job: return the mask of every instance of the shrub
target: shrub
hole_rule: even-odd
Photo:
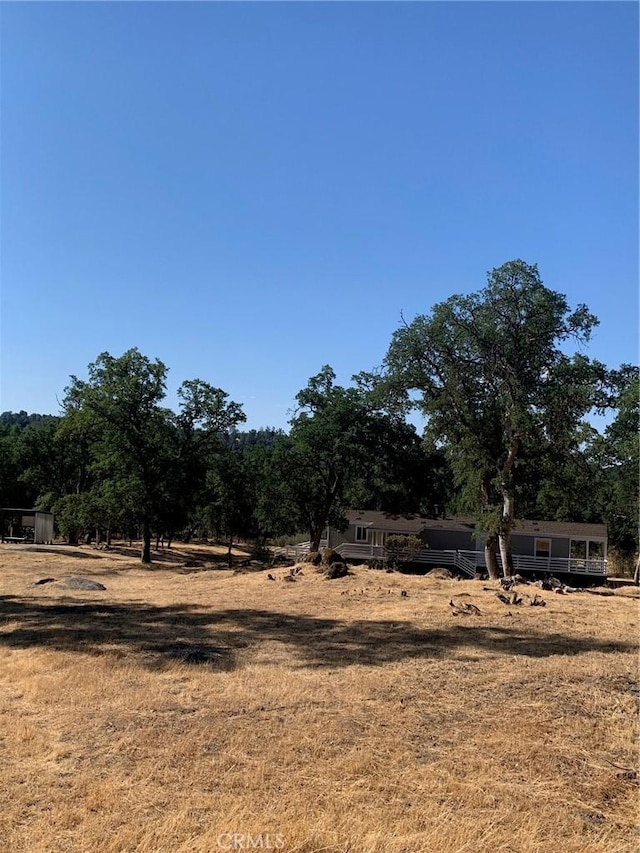
[[[319,566],[322,561],[322,555],[318,552],[310,552],[303,558],[303,562],[311,564],[315,566]]]
[[[411,562],[419,552],[426,547],[425,543],[417,536],[403,535],[392,535],[387,537],[386,546],[387,561],[389,565],[396,567]]]

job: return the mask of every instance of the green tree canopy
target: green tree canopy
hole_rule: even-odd
[[[588,341],[597,320],[583,304],[571,311],[564,296],[543,286],[537,267],[517,259],[489,272],[485,288],[469,295],[456,295],[434,306],[430,314],[418,316],[395,333],[386,357],[384,382],[391,398],[418,391],[416,404],[427,418],[427,433],[431,440],[446,447],[458,486],[475,497],[476,509],[487,533],[486,564],[493,577],[498,575],[496,552],[499,543],[504,572],[511,573],[510,533],[515,519],[515,497],[518,481],[528,475],[522,463],[535,448],[550,445],[564,447],[574,439],[577,422],[595,405],[602,402],[605,367],[587,359],[583,352],[567,353],[568,343],[582,344]]]
[[[616,392],[616,416],[612,423],[606,428],[603,441],[603,466],[606,512],[611,543],[622,551],[629,553],[638,553],[640,515],[639,496],[640,474],[640,381],[638,367],[624,364],[619,370],[613,372],[612,379]]]
[[[298,411],[292,420],[287,452],[282,456],[281,476],[287,484],[298,521],[297,528],[309,530],[312,551],[317,550],[323,532],[328,524],[339,529],[345,528],[344,509],[349,505],[361,501],[369,506],[396,512],[418,511],[421,498],[429,488],[425,455],[414,429],[400,418],[382,410],[375,399],[361,383],[348,388],[335,384],[335,372],[326,364],[296,396]]]
[[[151,562],[150,542],[152,525],[171,526],[190,503],[204,476],[199,480],[198,463],[210,449],[218,434],[245,419],[240,406],[227,400],[226,393],[198,380],[186,381],[178,391],[182,407],[177,415],[161,405],[165,398],[167,369],[160,360],[152,360],[132,348],[118,358],[104,352],[89,366],[87,381],[72,377],[64,399],[65,423],[69,429],[76,429],[90,437],[93,460],[91,466],[103,502],[101,511],[118,503],[141,525],[143,534],[142,562]]]

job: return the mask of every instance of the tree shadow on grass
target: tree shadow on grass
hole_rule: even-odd
[[[159,550],[152,546],[151,553],[151,563],[143,564],[140,561],[141,545],[137,543],[130,546],[122,543],[118,543],[101,552],[104,556],[121,556],[139,564],[144,570],[164,569],[192,561],[196,562],[202,566],[209,564],[228,564],[228,558],[226,553],[204,552],[181,543],[170,548],[161,547]],[[233,562],[237,563],[246,558],[246,555],[233,554]]]
[[[103,559],[103,555],[97,552],[81,549],[77,546],[45,545],[28,545],[15,546],[10,550],[18,552],[40,553],[53,554],[57,556],[61,556],[84,559]]]
[[[271,640],[289,646],[295,666],[335,668],[354,665],[376,666],[411,659],[448,657],[461,649],[480,650],[496,655],[507,654],[538,658],[560,655],[578,655],[594,651],[608,653],[635,651],[635,643],[621,641],[604,642],[594,638],[530,632],[520,629],[498,626],[480,626],[456,621],[446,628],[422,629],[409,622],[370,620],[353,621],[283,613],[256,609],[228,609],[212,613],[183,603],[162,607],[139,603],[113,604],[67,599],[63,602],[42,602],[11,596],[0,596],[0,645],[14,649],[43,648],[128,659],[154,670],[179,662],[228,671],[242,665],[242,653]]]
[[[29,544],[4,546],[5,551],[40,553],[82,559],[107,561],[111,558],[125,558],[146,571],[163,571],[170,568],[184,567],[179,572],[216,570],[241,567],[249,560],[249,553],[233,552],[230,568],[227,552],[203,551],[181,543],[170,548],[152,549],[152,563],[142,564],[140,560],[140,544],[129,546],[120,542],[106,548],[83,544],[75,546],[59,544],[51,545],[41,545]]]

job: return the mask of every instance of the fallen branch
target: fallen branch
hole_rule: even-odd
[[[461,615],[481,615],[481,612],[477,606],[468,602],[456,602],[452,599],[449,603],[449,605],[452,609],[454,616]]]
[[[501,593],[496,593],[496,597],[503,603],[510,606],[515,605],[519,605],[523,603],[523,598],[514,591],[508,596]]]

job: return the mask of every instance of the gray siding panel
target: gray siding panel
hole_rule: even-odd
[[[427,545],[434,550],[474,550],[476,546],[475,537],[472,531],[438,530],[427,530],[426,535]]]
[[[554,557],[568,558],[570,555],[569,538],[551,538],[551,556]]]
[[[535,556],[535,539],[550,539],[551,543],[551,557],[566,558],[569,556],[569,543],[568,539],[560,537],[546,536],[543,533],[532,535],[512,533],[512,552],[515,554],[529,556]]]

